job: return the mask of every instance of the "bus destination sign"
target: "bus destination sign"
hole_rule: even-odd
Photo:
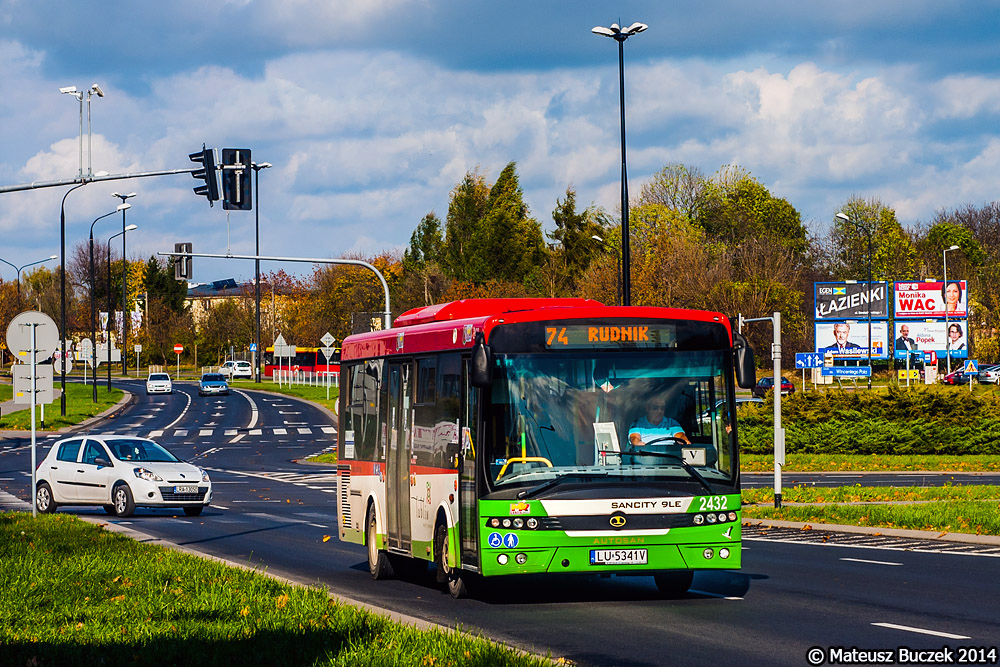
[[[549,349],[564,349],[585,348],[590,349],[603,347],[620,348],[652,348],[672,346],[676,339],[676,325],[612,325],[602,324],[598,325],[571,324],[563,326],[545,326],[545,346]]]

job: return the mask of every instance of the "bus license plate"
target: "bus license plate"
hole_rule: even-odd
[[[647,564],[647,549],[617,549],[615,550],[590,550],[590,565],[637,564]]]
[[[174,486],[174,494],[196,494],[198,491],[198,487],[194,486]]]

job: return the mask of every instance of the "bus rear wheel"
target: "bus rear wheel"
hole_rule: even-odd
[[[370,575],[376,580],[386,579],[392,577],[393,573],[393,569],[388,554],[384,551],[378,549],[377,532],[377,525],[374,507],[369,507],[366,525],[366,540]]]
[[[675,598],[683,596],[689,589],[693,581],[693,571],[683,571],[663,572],[654,575],[654,581],[659,591],[664,597]]]
[[[447,546],[448,536],[447,528],[443,523],[439,523],[436,528],[434,546],[437,569],[436,578],[439,583],[447,583],[448,589],[451,596],[456,599],[467,597],[469,593],[468,588],[467,575],[463,575],[461,570],[453,569],[449,566],[447,556],[448,550]]]

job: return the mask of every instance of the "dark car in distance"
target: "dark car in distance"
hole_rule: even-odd
[[[760,378],[757,384],[752,390],[753,395],[763,398],[767,392],[774,388],[774,380],[773,376],[765,376]],[[782,395],[788,395],[795,392],[795,387],[786,377],[780,377],[781,385],[780,391]]]

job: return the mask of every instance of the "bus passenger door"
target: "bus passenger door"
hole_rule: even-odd
[[[477,427],[478,413],[478,390],[469,384],[468,359],[462,359],[462,390],[465,398],[460,423],[460,461],[461,469],[459,473],[459,530],[461,549],[461,561],[463,565],[479,566],[478,533],[477,477],[476,449],[480,446]]]
[[[412,363],[390,363],[388,373],[388,451],[386,459],[387,473],[387,494],[386,499],[388,544],[390,548],[410,551],[410,463],[411,459],[410,444],[410,425],[411,406],[410,383]]]

